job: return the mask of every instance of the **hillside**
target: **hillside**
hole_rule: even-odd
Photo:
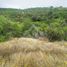
[[[67,67],[67,42],[46,42],[41,40],[29,38],[15,38],[15,39],[5,42],[0,43],[0,67]]]
[[[39,39],[37,38],[42,37],[49,39],[49,41],[60,41],[64,40],[67,41],[67,8],[63,7],[54,7],[56,8],[52,7],[47,8],[49,7],[44,7],[42,8],[32,8],[21,10],[23,9],[14,9],[6,8],[8,9],[4,8],[0,8],[0,42],[6,41],[16,37],[20,38],[21,37],[26,37]]]
[[[63,7],[54,7],[50,6],[52,7],[35,8],[23,9],[25,10],[19,9],[2,8],[0,8],[0,67],[67,67],[67,8]]]

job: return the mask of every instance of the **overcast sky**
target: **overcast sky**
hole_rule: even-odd
[[[9,8],[22,8],[22,9],[36,7],[44,7],[55,6],[59,7],[57,6],[62,6],[67,7],[67,0],[0,0],[0,7],[3,8],[1,7],[6,8],[4,7]]]

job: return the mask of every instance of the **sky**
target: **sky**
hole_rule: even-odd
[[[49,6],[59,7],[60,6],[67,7],[67,0],[0,0],[0,8],[19,8],[23,9],[37,7],[51,7]]]

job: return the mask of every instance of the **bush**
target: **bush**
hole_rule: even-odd
[[[63,32],[59,30],[60,31],[53,29],[48,29],[47,32],[47,36],[50,41],[59,41],[65,39],[63,38],[64,34]]]
[[[64,28],[63,26],[64,36],[64,40],[67,41],[67,26],[65,26]]]
[[[41,17],[39,16],[32,16],[32,20],[35,21],[42,21]]]

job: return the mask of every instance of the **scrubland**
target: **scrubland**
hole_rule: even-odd
[[[42,40],[35,39],[29,38],[16,38],[14,39],[13,39],[9,41],[0,43],[0,67],[67,67],[67,42],[62,41],[60,42],[50,42]]]

